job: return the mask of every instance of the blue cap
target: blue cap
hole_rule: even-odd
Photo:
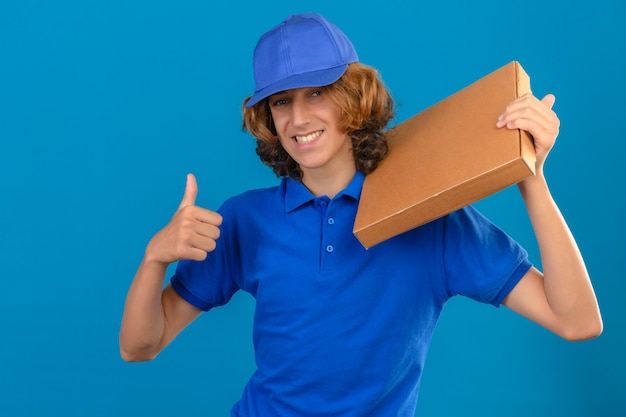
[[[350,63],[358,61],[357,53],[349,39],[337,27],[322,16],[314,13],[306,13],[291,16],[261,36],[254,51],[253,61],[255,84],[255,92],[245,106],[250,107],[271,95],[285,90],[297,88],[325,86],[333,83],[341,77]]]

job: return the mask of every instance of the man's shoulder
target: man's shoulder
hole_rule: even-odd
[[[284,201],[282,190],[284,186],[282,182],[276,185],[263,188],[258,188],[247,190],[226,199],[219,210],[221,213],[226,212],[257,211],[261,211]]]

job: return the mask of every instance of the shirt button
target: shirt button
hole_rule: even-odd
[[[333,225],[335,222],[334,218],[331,217],[330,219],[329,217],[327,221],[329,225]]]
[[[326,246],[326,250],[328,253],[332,253],[334,250],[334,249],[333,245],[328,245]]]

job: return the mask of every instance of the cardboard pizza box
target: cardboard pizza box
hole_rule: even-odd
[[[388,133],[389,153],[375,171],[366,176],[362,191],[353,231],[364,247],[369,248],[385,240],[438,218],[514,184],[534,174],[536,157],[531,136],[524,131],[496,127],[496,120],[508,103],[530,91],[530,79],[519,63],[514,61],[497,70],[391,129]]]

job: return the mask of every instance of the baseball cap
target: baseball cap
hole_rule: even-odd
[[[333,83],[341,77],[350,63],[359,61],[353,45],[343,32],[321,15],[314,13],[290,15],[281,23],[262,35],[258,42],[254,51],[253,62],[255,85],[255,92],[245,106],[250,107],[271,95],[281,91],[295,88],[325,86]]]

